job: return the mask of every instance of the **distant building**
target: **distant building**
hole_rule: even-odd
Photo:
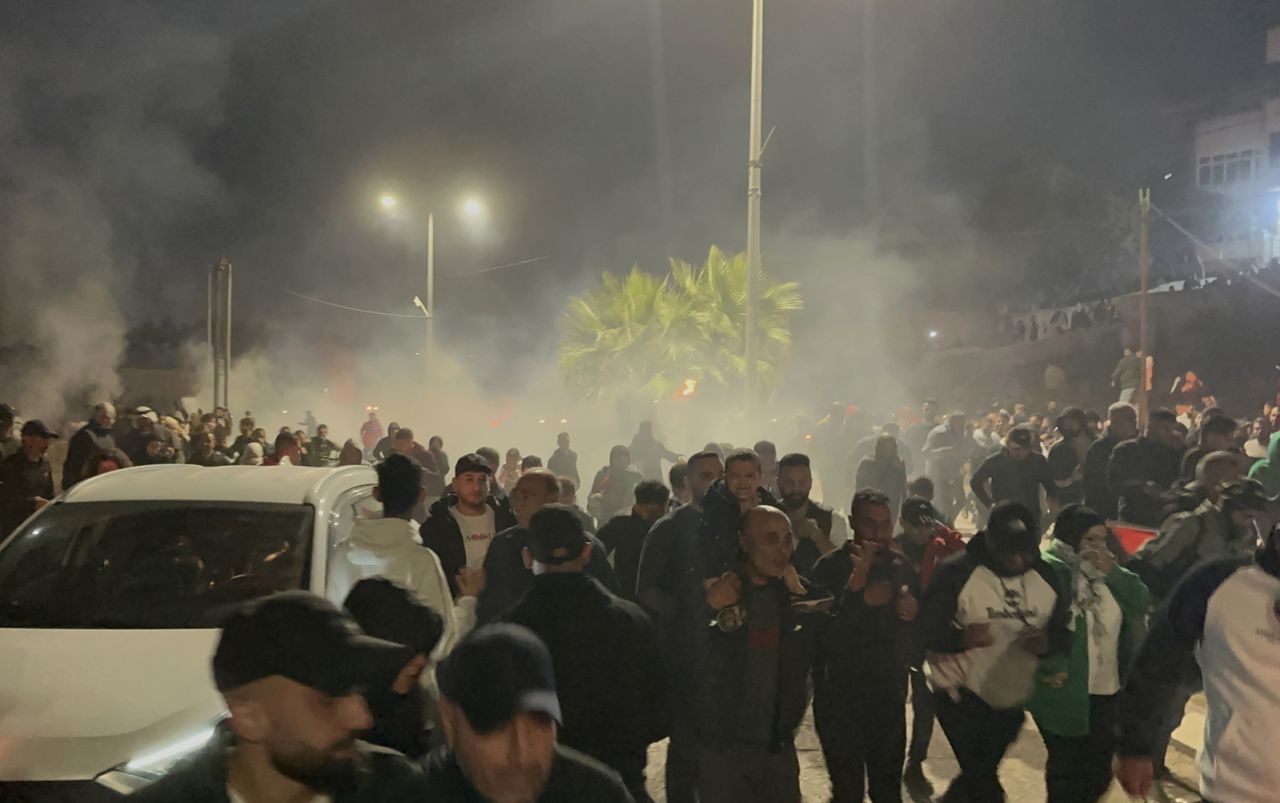
[[[1216,103],[1219,114],[1199,120],[1194,131],[1194,165],[1195,185],[1201,189],[1226,196],[1230,200],[1214,231],[1205,238],[1222,259],[1261,263],[1280,257],[1280,86],[1276,79],[1280,68],[1280,26],[1267,32],[1265,73],[1255,85],[1236,91],[1233,98]]]

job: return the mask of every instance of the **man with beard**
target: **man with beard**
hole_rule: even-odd
[[[803,454],[793,453],[785,456],[778,462],[777,485],[781,498],[781,507],[790,520],[793,539],[793,553],[792,562],[801,576],[809,577],[819,559],[834,551],[848,540],[847,525],[843,517],[831,509],[810,499],[813,481],[809,457]]]
[[[111,451],[116,448],[112,431],[116,417],[116,408],[110,402],[101,402],[94,407],[90,421],[69,439],[67,456],[63,466],[62,483],[62,490],[68,490],[80,480],[83,473],[84,465],[94,453]]]
[[[464,803],[487,800],[496,803],[633,803],[617,774],[593,759],[557,743],[557,729],[562,717],[551,656],[541,641],[529,629],[513,624],[495,624],[475,631],[457,647],[438,669],[441,721],[448,746],[432,754],[426,766],[426,791],[420,802]]]
[[[1111,490],[1119,499],[1117,515],[1120,520],[1134,524],[1151,527],[1159,526],[1165,495],[1179,478],[1184,442],[1177,428],[1178,424],[1175,414],[1166,408],[1150,412],[1146,433],[1116,447],[1109,462],[1108,475]]]
[[[227,704],[228,717],[207,746],[168,775],[130,798],[141,803],[313,803],[318,800],[346,803],[425,800],[424,781],[402,755],[368,751],[356,739],[374,724],[360,689],[390,685],[411,657],[406,647],[362,634],[353,622],[328,601],[304,591],[288,591],[259,600],[234,613],[225,624],[212,662],[214,682]]]
[[[1118,445],[1135,437],[1138,433],[1136,408],[1126,402],[1116,402],[1109,406],[1106,428],[1103,436],[1093,442],[1087,451],[1084,465],[1083,484],[1086,505],[1106,518],[1115,519],[1117,510],[1117,500],[1109,485],[1108,468],[1112,454]]]
[[[456,597],[461,596],[456,577],[462,568],[477,569],[482,567],[496,533],[506,529],[515,523],[514,518],[490,493],[493,470],[478,454],[468,454],[458,458],[451,483],[451,492],[443,496],[430,507],[428,517],[419,528],[420,539],[423,545],[435,553],[439,559],[451,592]]]
[[[832,785],[832,803],[861,803],[867,793],[873,803],[900,803],[906,742],[905,708],[911,652],[911,624],[919,611],[917,576],[905,557],[893,548],[894,517],[888,496],[878,490],[864,489],[854,494],[850,517],[854,531],[853,542],[819,559],[811,580],[835,595],[837,612],[820,637],[820,656],[814,674],[814,718]]]
[[[421,681],[432,655],[445,633],[445,623],[440,614],[419,600],[407,589],[384,577],[372,577],[357,581],[342,605],[365,633],[405,647],[409,657],[391,684],[363,689],[363,694],[370,708],[373,724],[364,741],[393,749],[416,761],[423,757],[430,749],[427,725],[428,694]]]
[[[661,518],[648,534],[641,554],[636,587],[637,599],[652,616],[658,627],[669,698],[672,702],[671,735],[666,756],[665,783],[668,803],[692,803],[696,798],[698,748],[692,711],[696,695],[687,680],[694,671],[697,644],[705,629],[700,617],[704,603],[700,572],[695,571],[699,531],[708,490],[724,476],[723,464],[718,454],[706,450],[689,457],[687,480],[691,501]]]

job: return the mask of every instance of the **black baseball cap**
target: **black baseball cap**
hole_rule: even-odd
[[[390,685],[399,671],[413,654],[404,646],[365,635],[352,620],[327,600],[305,591],[287,591],[254,601],[231,615],[224,624],[212,663],[213,676],[218,690],[224,692],[270,676],[281,676],[334,696],[345,696],[361,689]]]
[[[355,584],[342,605],[364,632],[371,636],[405,646],[414,654],[430,655],[444,634],[444,623],[440,614],[416,598],[405,588],[384,577],[364,578]]]
[[[24,437],[30,436],[48,438],[59,438],[57,434],[47,428],[41,420],[37,419],[33,419],[24,423],[21,429],[21,435]]]
[[[581,556],[588,539],[582,521],[571,507],[559,504],[547,505],[533,514],[528,530],[528,547],[534,560],[545,565],[556,565],[575,560]]]
[[[562,723],[562,716],[556,690],[552,658],[542,641],[528,628],[512,624],[494,624],[475,630],[460,642],[438,668],[436,677],[441,694],[462,709],[473,729],[482,734],[492,732],[521,712],[543,713]]]
[[[478,472],[492,476],[493,471],[489,464],[475,453],[470,453],[464,455],[457,460],[454,473],[457,476],[467,473]]]
[[[928,500],[921,497],[909,497],[902,504],[900,514],[903,521],[914,526],[921,526],[930,525],[937,522],[941,522],[943,518]]]
[[[1009,442],[1018,446],[1025,448],[1032,448],[1034,441],[1033,433],[1030,429],[1023,427],[1016,427],[1011,429],[1007,437]]]

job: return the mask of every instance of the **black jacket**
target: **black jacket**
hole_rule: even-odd
[[[715,613],[704,605],[703,625],[706,642],[702,665],[695,676],[698,688],[696,713],[699,735],[705,744],[714,747],[738,743],[742,737],[739,726],[744,705],[750,698],[747,692],[745,670],[748,661],[750,630],[749,622],[725,633],[713,620]],[[792,596],[781,580],[774,580],[760,590],[772,596],[778,610],[778,664],[776,696],[768,750],[776,752],[791,744],[808,705],[808,685],[819,633],[828,614],[805,612],[794,608]],[[742,582],[745,590],[751,581],[743,577]]]
[[[717,480],[708,490],[702,505],[702,520],[698,536],[698,570],[701,578],[719,577],[737,563],[739,535],[739,526],[742,514],[738,500],[733,496],[724,480]],[[778,502],[764,487],[758,491],[759,504],[780,507]]]
[[[801,576],[809,578],[816,565],[823,556],[817,546],[810,539],[799,539],[792,556],[792,564]],[[813,519],[823,534],[829,538],[831,534],[834,513],[832,509],[811,500],[807,503],[807,509],[801,518],[808,519]]]
[[[1094,441],[1087,452],[1084,471],[1084,500],[1086,505],[1106,518],[1114,519],[1117,512],[1117,498],[1110,488],[1108,474],[1110,459],[1115,448],[1121,441],[1109,433]]]
[[[528,544],[527,530],[518,524],[498,532],[489,548],[483,565],[486,578],[485,586],[477,601],[477,624],[486,624],[500,617],[516,605],[531,587],[534,576],[524,563],[523,550]],[[608,562],[603,545],[594,536],[588,535],[593,547],[587,572],[601,582],[610,592],[617,594],[619,589],[616,575]]]
[[[229,803],[227,792],[227,760],[232,741],[224,725],[207,746],[194,756],[181,763],[168,775],[145,789],[130,796],[130,803]],[[397,754],[368,752],[369,764],[355,790],[335,795],[333,803],[415,803],[435,799],[426,796],[427,781],[405,758]]]
[[[596,580],[580,572],[543,574],[534,578],[527,594],[501,619],[527,627],[542,639],[551,654],[563,719],[559,742],[592,756],[619,772],[626,779],[640,781],[644,770],[648,745],[667,736],[665,689],[656,632],[647,615],[637,605],[612,594]]]
[[[694,650],[705,630],[701,621],[705,606],[705,594],[700,573],[696,571],[698,534],[702,519],[700,511],[687,504],[667,514],[654,525],[644,543],[637,574],[637,599],[650,614],[658,627],[663,656],[673,677],[683,682],[696,663]]]
[[[595,760],[562,745],[556,745],[550,775],[545,786],[535,803],[635,803],[615,772]],[[443,747],[431,755],[426,764],[425,795],[418,799],[418,803],[481,803],[485,801],[466,778],[451,751]]]
[[[51,468],[47,458],[42,457],[38,462],[30,462],[23,451],[19,451],[0,462],[0,542],[36,510],[35,503],[36,496],[51,501],[55,496]]]
[[[441,562],[451,593],[456,597],[458,592],[455,576],[466,563],[466,549],[459,524],[449,509],[457,504],[457,495],[447,494],[431,505],[427,519],[420,525],[419,532],[423,545],[434,551]],[[491,495],[486,502],[495,512],[495,536],[507,529],[516,525],[515,518],[510,509],[499,504]],[[493,582],[491,577],[487,582]]]
[[[91,421],[75,433],[68,442],[68,451],[62,474],[62,490],[67,490],[80,481],[84,467],[92,455],[98,452],[107,451],[115,448],[115,441],[111,429],[100,429]]]
[[[1111,490],[1118,499],[1117,515],[1122,521],[1153,527],[1161,525],[1160,514],[1165,503],[1163,499],[1146,493],[1144,487],[1147,482],[1153,482],[1167,493],[1179,479],[1182,453],[1179,449],[1164,445],[1145,436],[1117,445],[1109,462],[1108,477]]]
[[[547,469],[558,476],[565,476],[571,479],[577,489],[581,492],[581,482],[577,464],[578,454],[572,450],[562,450],[557,448],[547,460]]]
[[[614,570],[619,582],[620,596],[633,602],[637,601],[636,589],[641,554],[652,524],[643,518],[632,514],[615,517],[599,530],[597,536],[612,558]]]
[[[1038,521],[1041,513],[1041,508],[1039,491],[1042,486],[1049,498],[1054,498],[1057,492],[1046,457],[1033,452],[1021,461],[1016,461],[1004,450],[986,459],[973,474],[970,481],[970,488],[983,506],[988,508],[1001,501],[1014,501],[1026,507]],[[986,487],[989,480],[990,490]]]
[[[815,685],[820,695],[826,692],[868,692],[905,695],[908,666],[916,663],[912,623],[903,622],[897,615],[896,595],[904,585],[919,600],[918,576],[905,557],[888,548],[881,552],[869,575],[868,586],[880,582],[889,583],[896,596],[883,606],[873,607],[866,604],[862,592],[850,591],[847,586],[853,567],[852,540],[843,547],[825,556],[817,563],[811,578],[814,584],[824,588],[837,599],[834,615],[824,628],[814,669]]]

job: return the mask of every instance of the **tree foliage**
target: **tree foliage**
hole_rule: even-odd
[[[560,345],[560,367],[567,381],[586,395],[598,397],[637,393],[656,400],[673,396],[688,379],[724,387],[743,378],[746,367],[744,351],[747,263],[745,254],[728,255],[714,245],[700,266],[673,259],[669,276],[658,277],[634,267],[622,278],[606,272],[599,287],[568,302],[566,331]],[[803,307],[795,282],[770,283],[762,272],[757,313],[757,369],[763,387],[779,385],[791,345],[790,316]]]

